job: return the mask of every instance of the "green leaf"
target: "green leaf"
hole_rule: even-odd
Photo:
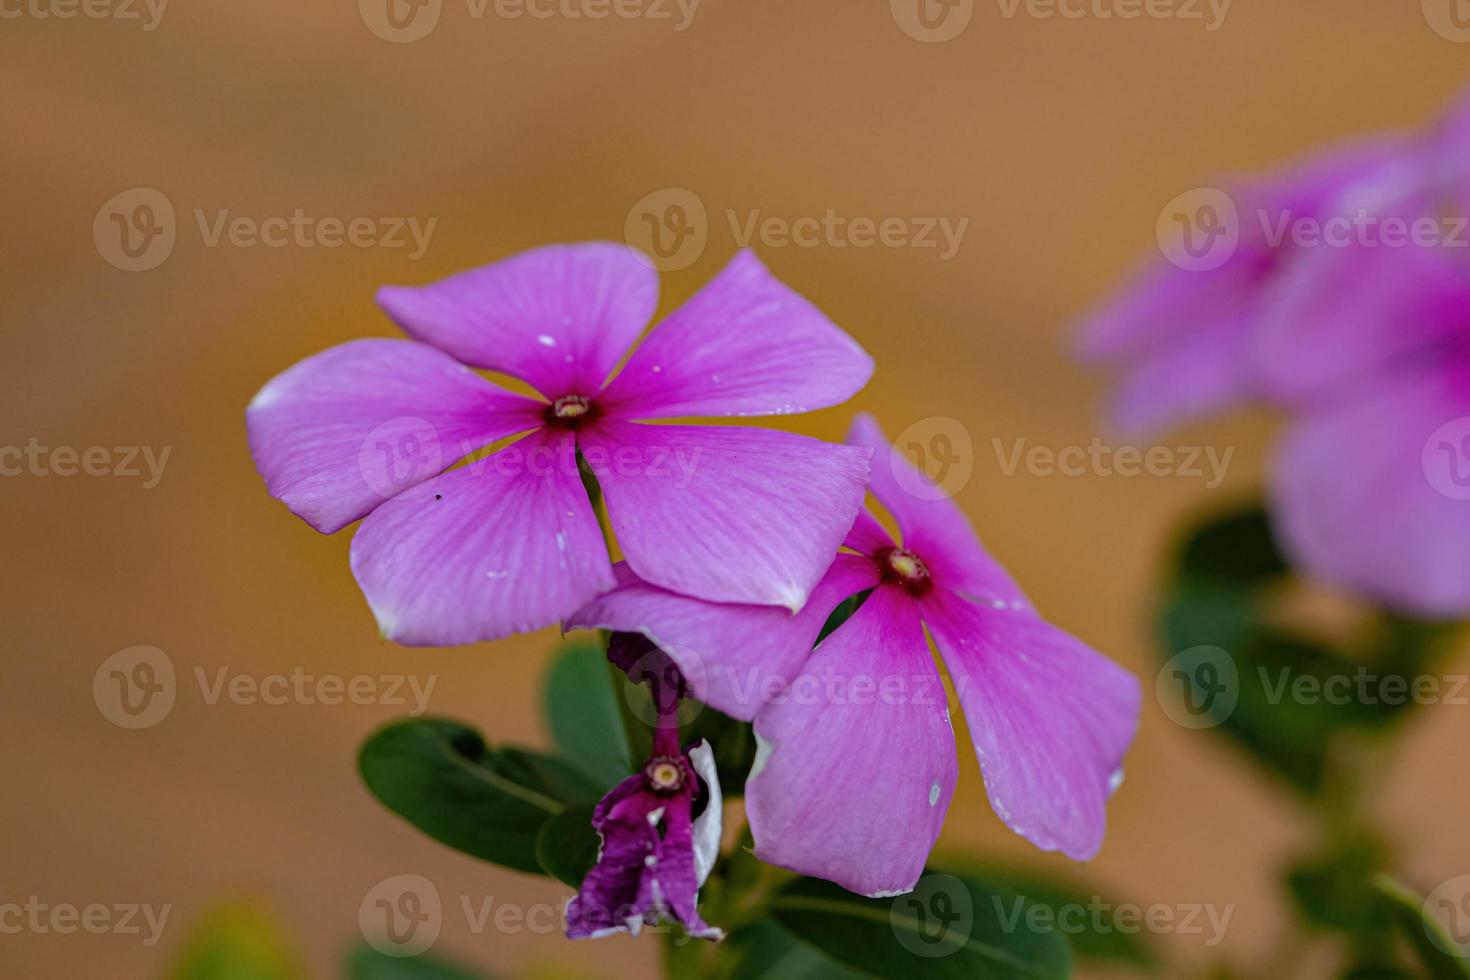
[[[1428,977],[1432,980],[1465,980],[1470,977],[1470,949],[1453,938],[1439,919],[1429,914],[1422,899],[1403,885],[1386,876],[1380,876],[1374,884],[1403,936],[1414,950]]]
[[[815,643],[819,644],[854,615],[872,593],[872,588],[845,599],[835,608],[824,624]]]
[[[601,840],[591,823],[594,808],[590,805],[568,808],[544,823],[536,843],[536,857],[546,873],[575,888],[579,888],[586,875],[596,862],[601,846]]]
[[[1287,574],[1290,570],[1276,545],[1268,513],[1258,505],[1213,519],[1192,533],[1179,549],[1178,568],[1181,576],[1214,585],[1253,589],[1261,587]]]
[[[463,852],[509,868],[539,874],[543,872],[535,857],[536,840],[544,823],[567,807],[597,799],[598,788],[570,766],[550,757],[518,749],[492,751],[474,729],[445,719],[417,719],[390,724],[371,737],[361,748],[358,767],[366,785],[382,803],[433,838]]]
[[[547,674],[543,693],[545,713],[554,742],[568,757],[594,777],[603,789],[609,789],[632,771],[627,742],[609,676],[607,661],[602,649],[597,644],[575,643],[568,646],[556,656]]]
[[[716,974],[722,980],[857,980],[871,975],[847,967],[829,958],[815,948],[800,941],[790,932],[772,920],[763,919],[736,929],[718,949],[720,967]]]
[[[745,782],[755,755],[756,746],[751,723],[734,719],[709,706],[702,706],[682,735],[683,744],[687,747],[703,740],[710,742],[723,795],[727,799],[743,795]]]
[[[926,874],[912,893],[889,899],[864,899],[826,881],[802,878],[781,888],[769,903],[773,916],[794,935],[839,962],[881,978],[905,980],[914,976],[984,980],[1059,980],[1070,975],[1068,945],[1057,931],[1034,922],[1023,897],[975,877]]]
[[[256,904],[238,903],[220,906],[209,912],[189,938],[182,953],[168,973],[169,980],[302,980],[304,974],[280,926],[268,912]]]
[[[1025,899],[1028,904],[1044,906],[1051,911],[1054,921],[1078,925],[1078,930],[1068,929],[1065,935],[1077,964],[1101,967],[1124,967],[1143,972],[1157,972],[1161,965],[1159,957],[1142,930],[1135,925],[1119,923],[1116,913],[1120,903],[1103,898],[1087,886],[1066,877],[1038,869],[988,865],[960,859],[949,862],[948,867],[962,869]],[[1073,910],[1086,910],[1086,916],[1079,919]]]
[[[1319,855],[1294,863],[1288,870],[1286,877],[1287,888],[1304,920],[1312,928],[1351,933],[1361,948],[1370,937],[1386,932],[1393,925],[1374,883],[1375,876],[1390,862],[1385,844],[1375,836],[1362,834],[1345,841]]]
[[[484,975],[436,960],[423,957],[394,957],[380,952],[368,946],[358,946],[349,954],[346,966],[347,980],[485,980]]]

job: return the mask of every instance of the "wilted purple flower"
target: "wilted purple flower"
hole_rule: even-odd
[[[630,677],[636,682],[651,678],[654,702],[659,715],[650,758],[640,772],[626,779],[604,797],[594,811],[592,824],[603,842],[596,863],[567,909],[568,938],[597,938],[619,932],[637,934],[642,926],[670,918],[680,923],[693,937],[720,940],[724,932],[705,923],[698,913],[698,893],[718,856],[722,824],[722,797],[711,746],[702,741],[685,753],[679,743],[677,712],[682,685],[658,683],[667,679],[661,670],[659,678]],[[648,651],[636,661],[644,666],[662,656],[642,645],[628,654]],[[697,818],[691,814],[702,783],[704,808]],[[626,669],[633,665],[613,659]]]
[[[252,453],[271,493],[319,531],[330,533],[366,516],[351,547],[351,565],[385,636],[413,645],[458,644],[550,625],[614,583],[609,556],[577,469],[579,453],[597,475],[615,534],[628,563],[649,581],[714,600],[801,607],[861,504],[867,466],[864,453],[784,432],[745,427],[642,425],[633,420],[794,413],[837,404],[862,387],[872,372],[872,359],[814,306],[776,280],[751,253],[741,252],[717,277],[653,330],[610,381],[608,377],[655,311],[658,275],[622,244],[594,243],[539,248],[422,288],[385,287],[377,299],[414,340],[369,339],[346,343],[307,359],[265,384],[246,413]],[[511,393],[479,377],[471,367],[511,374],[532,386],[545,400]],[[516,433],[530,434],[487,457],[438,475],[457,460]]]
[[[747,808],[758,857],[874,897],[912,889],[938,836],[957,777],[956,749],[944,691],[925,637],[926,625],[942,656],[969,724],[992,806],[1004,822],[1038,847],[1086,860],[1102,845],[1106,801],[1119,782],[1123,756],[1137,728],[1141,691],[1133,676],[1038,616],[1008,574],[986,553],[963,514],[950,499],[924,492],[923,478],[888,446],[873,419],[861,416],[848,442],[875,450],[872,489],[903,530],[901,546],[864,510],[807,607],[794,617],[770,608],[710,603],[661,589],[623,568],[620,585],[569,619],[568,626],[641,632],[679,664],[696,696],[737,717],[754,720],[759,750],[747,787]],[[825,619],[842,600],[873,590],[853,616],[812,650]]]

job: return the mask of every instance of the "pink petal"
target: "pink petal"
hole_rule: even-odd
[[[467,454],[508,435],[540,426],[544,405],[498,388],[433,348],[406,340],[368,339],[341,344],[306,359],[271,380],[258,392],[245,414],[253,459],[271,494],[318,530],[330,534],[366,515],[386,499],[437,474]]]
[[[914,601],[900,587],[878,587],[854,616],[819,646],[785,699],[760,713],[754,725],[760,749],[746,786],[748,815],[758,858],[809,875],[829,879],[854,892],[875,897],[912,890],[940,832],[957,777],[956,751],[943,686],[933,665]]]
[[[730,716],[749,721],[801,669],[830,613],[845,599],[878,585],[878,569],[871,560],[839,553],[799,614],[774,606],[711,603],[678,594],[641,581],[624,562],[615,567],[620,585],[599,597],[567,620],[566,629],[602,629],[643,634],[673,659],[698,698]]]
[[[611,384],[601,401],[607,410],[625,418],[666,418],[694,416],[745,416],[798,413],[839,404],[861,389],[872,375],[873,361],[861,347],[808,301],[775,278],[750,251],[743,251],[713,280],[652,331]]]
[[[412,336],[440,348],[465,363],[519,377],[552,399],[570,394],[595,395],[621,356],[648,323],[657,305],[658,274],[637,259],[627,246],[611,243],[544,246],[422,287],[382,287],[377,298],[384,310]]]
[[[571,434],[540,431],[485,458],[449,472],[384,504],[368,517],[351,543],[351,567],[386,637],[407,645],[451,645],[494,639],[547,626],[570,614],[615,582],[596,518],[577,472]]]
[[[998,562],[987,553],[964,514],[957,505],[910,464],[907,458],[887,441],[873,416],[864,413],[855,417],[846,442],[873,450],[871,491],[900,525],[904,547],[922,556],[937,584],[981,599],[1019,607],[1028,604],[1023,592]]]
[[[1074,638],[1030,614],[989,608],[938,588],[923,600],[923,616],[946,664],[968,724],[993,809],[1008,826],[1042,850],[1059,850],[1078,861],[1091,858],[1100,848],[1104,834],[1106,801],[1120,780],[1123,756],[1137,729],[1141,699],[1140,685],[1132,675]]]
[[[605,419],[578,433],[579,444],[602,487],[612,525],[625,558],[641,579],[670,590],[710,601],[784,606],[798,611],[831,562],[860,507],[868,468],[868,451],[832,445],[790,433],[752,428],[645,425]]]
[[[1352,394],[1345,401],[1304,414],[1285,434],[1275,456],[1271,486],[1278,535],[1292,559],[1318,578],[1420,614],[1458,618],[1470,611],[1470,566],[1465,543],[1470,540],[1470,368],[1461,354],[1457,362],[1433,369],[1405,371]]]
[[[1247,403],[1258,391],[1257,369],[1252,354],[1253,330],[1259,304],[1255,303],[1216,310],[1211,316],[1201,318],[1192,332],[1119,366],[1116,384],[1108,399],[1106,416],[1110,425],[1126,438],[1148,439],[1176,426],[1210,417]]]
[[[893,548],[895,544],[887,531],[865,507],[860,511],[852,528],[844,541],[844,546],[861,554],[871,556],[885,550]]]

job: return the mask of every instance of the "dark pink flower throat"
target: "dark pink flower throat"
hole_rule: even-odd
[[[933,587],[933,582],[927,566],[917,554],[902,547],[896,547],[878,552],[874,557],[879,566],[884,583],[895,583],[901,585],[912,595],[918,597],[928,593]]]

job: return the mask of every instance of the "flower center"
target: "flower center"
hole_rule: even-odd
[[[877,556],[879,561],[884,581],[901,584],[913,595],[922,595],[932,589],[932,581],[929,570],[921,558],[909,550],[900,547],[891,549]]]
[[[574,430],[598,417],[601,413],[596,404],[589,398],[578,395],[567,395],[559,398],[544,411],[544,420],[548,426]]]
[[[644,774],[651,788],[660,792],[675,792],[681,788],[685,777],[684,768],[679,760],[668,757],[655,757],[645,766]]]

